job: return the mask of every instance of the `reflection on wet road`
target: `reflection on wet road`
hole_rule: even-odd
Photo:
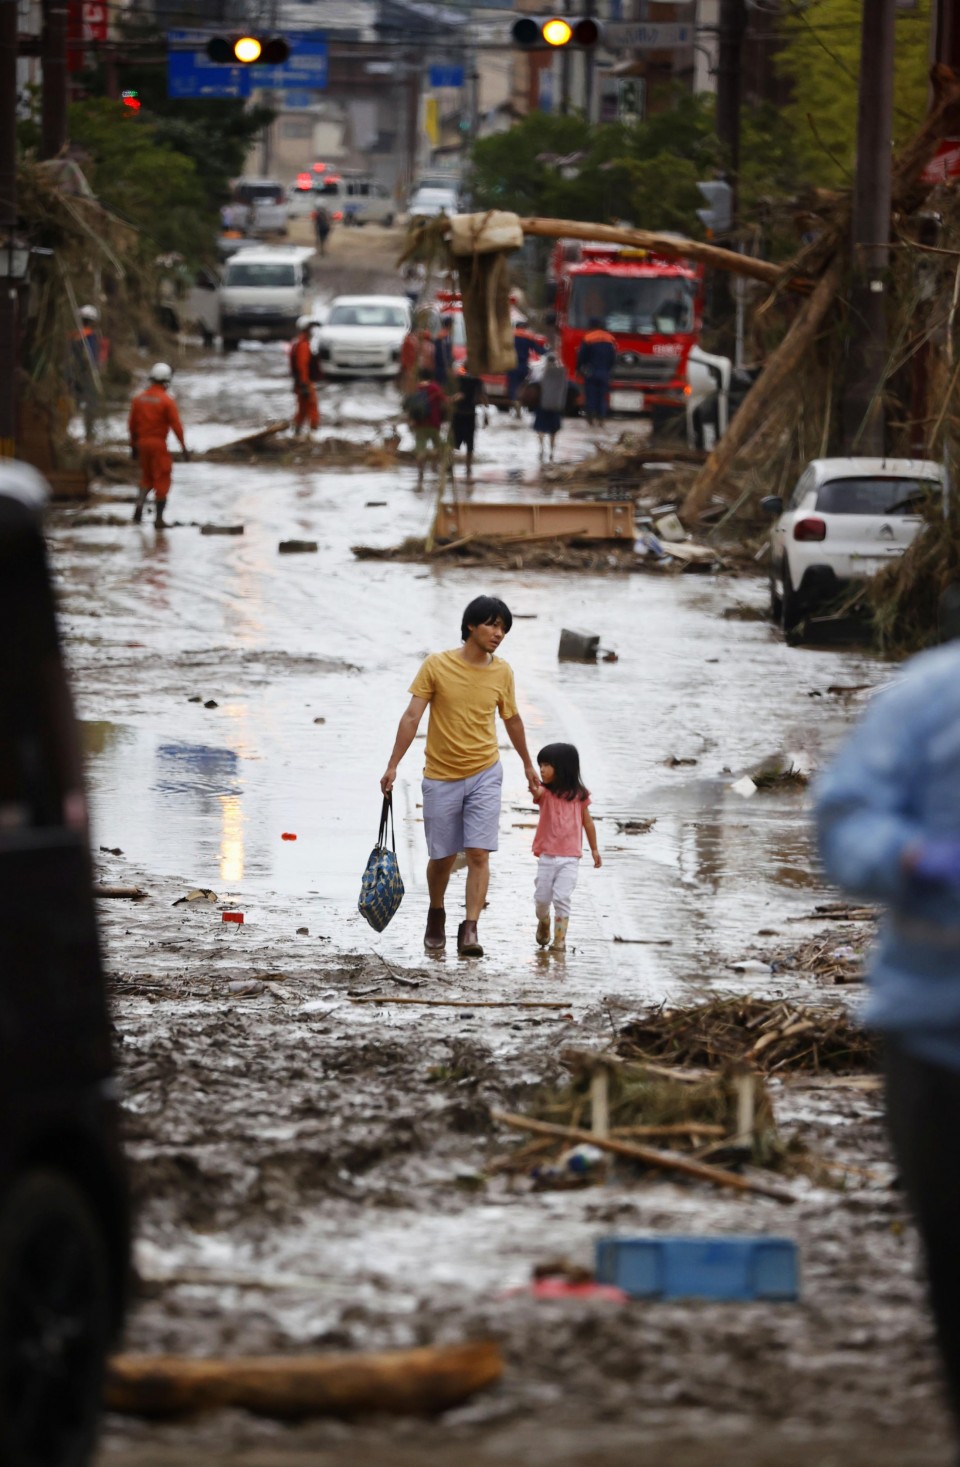
[[[356,562],[349,550],[354,543],[388,544],[426,531],[431,496],[415,492],[413,470],[339,472],[194,463],[176,468],[170,532],[106,524],[70,529],[71,511],[57,512],[51,534],[82,715],[90,722],[89,763],[96,842],[121,849],[138,876],[210,887],[280,933],[305,925],[343,951],[376,949],[399,961],[419,961],[426,900],[419,786],[422,742],[404,760],[397,792],[398,839],[408,895],[394,924],[377,939],[355,912],[359,878],[377,829],[380,777],[417,663],[427,652],[456,644],[462,606],[480,590],[501,593],[518,617],[503,652],[514,667],[531,750],[555,738],[576,742],[593,796],[605,866],[581,870],[566,960],[543,959],[532,943],[533,815],[518,759],[506,744],[501,848],[494,860],[482,972],[505,987],[564,976],[569,991],[659,996],[679,981],[730,980],[721,964],[742,954],[759,930],[811,909],[821,890],[809,873],[811,854],[801,795],[766,795],[747,800],[730,791],[733,776],[775,749],[799,751],[815,765],[851,713],[834,698],[810,696],[836,682],[877,683],[887,671],[861,654],[788,649],[764,622],[721,617],[735,603],[763,604],[762,583],[692,576],[600,576],[530,571],[492,576],[458,568]],[[287,413],[290,393],[282,351],[268,347],[202,363],[176,380],[189,440],[200,448]],[[495,414],[478,441],[476,495],[494,499],[530,492],[516,478],[536,478],[536,440],[529,428]],[[341,384],[324,394],[329,431],[369,436],[396,413],[396,392],[372,384]],[[594,632],[620,655],[616,664],[557,664],[557,643],[563,626]],[[567,460],[583,455],[592,435],[578,422],[564,426],[558,451]],[[196,523],[244,524],[243,536],[200,536]],[[317,540],[317,554],[277,555],[279,540]],[[645,835],[619,831],[617,822],[656,819]],[[462,876],[457,876],[450,911],[462,903]]]

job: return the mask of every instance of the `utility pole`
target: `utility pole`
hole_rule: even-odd
[[[63,0],[42,0],[41,66],[42,70],[41,147],[41,157],[47,159],[57,156],[61,151],[67,139],[67,7]]]
[[[893,108],[894,37],[896,0],[874,0],[863,7],[856,166],[852,204],[852,278],[850,294],[850,342],[842,409],[842,437],[845,451],[870,456],[882,454],[886,445],[882,392],[888,359],[886,290],[889,261]]]
[[[16,123],[17,99],[17,0],[0,0],[0,458],[13,457],[15,452],[16,424],[17,324],[17,301],[16,284],[11,274],[12,242],[16,224]]]
[[[717,75],[716,124],[718,138],[725,151],[728,169],[728,178],[733,190],[733,225],[737,222],[739,207],[739,187],[743,41],[746,28],[746,0],[720,0]]]
[[[935,0],[933,19],[933,60],[942,62],[960,70],[960,14],[955,0]]]

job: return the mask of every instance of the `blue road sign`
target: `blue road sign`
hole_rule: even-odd
[[[263,87],[280,89],[321,90],[327,88],[328,74],[328,54],[325,34],[314,32],[283,31],[282,33],[290,48],[288,61],[278,66],[252,66],[251,87]]]
[[[432,65],[429,69],[429,84],[432,89],[449,88],[459,88],[464,85],[465,77],[465,70],[463,66],[453,65]]]
[[[178,30],[167,33],[168,51],[168,97],[175,98],[218,97],[245,98],[250,94],[249,75],[251,68],[240,65],[230,66],[212,64],[207,58],[205,48],[212,35],[210,31],[190,30]]]
[[[285,89],[283,95],[283,103],[286,108],[292,110],[302,110],[310,107],[312,100],[311,92],[304,90],[293,90]]]
[[[168,32],[168,96],[173,97],[249,97],[254,90],[261,88],[308,91],[321,90],[327,87],[328,58],[326,36],[316,32],[282,32],[290,47],[288,62],[278,66],[244,65],[218,65],[210,62],[206,55],[206,45],[214,33],[209,30],[178,30]]]

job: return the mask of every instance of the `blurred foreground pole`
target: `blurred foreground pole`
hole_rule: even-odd
[[[933,59],[960,70],[960,7],[955,0],[935,0],[933,19]]]
[[[17,309],[16,283],[12,277],[13,237],[16,220],[17,5],[16,0],[0,0],[0,458],[14,457],[16,429],[16,365]]]
[[[63,0],[43,0],[42,7],[43,22],[41,44],[42,87],[41,134],[40,156],[44,159],[56,157],[64,146],[67,136],[67,7]]]
[[[886,291],[888,276],[890,231],[895,0],[871,0],[862,10],[860,83],[858,101],[857,159],[853,195],[849,350],[842,406],[843,451],[870,456],[883,454],[885,446],[885,424],[882,391],[888,360]]]

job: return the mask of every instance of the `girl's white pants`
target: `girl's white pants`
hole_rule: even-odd
[[[539,855],[535,889],[535,908],[538,919],[549,916],[552,902],[557,917],[569,918],[571,909],[571,898],[578,881],[580,857]]]

